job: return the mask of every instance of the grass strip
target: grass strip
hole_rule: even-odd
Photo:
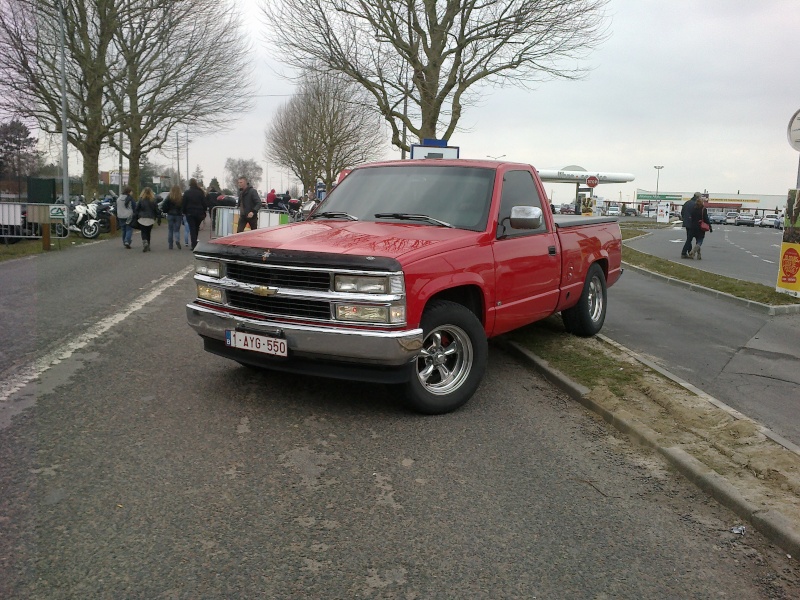
[[[631,248],[623,244],[622,253],[622,261],[649,271],[732,295],[741,298],[768,305],[780,305],[797,304],[799,300],[789,295],[778,292],[774,288],[760,284],[714,274],[689,266],[686,261],[680,263],[656,257]],[[622,232],[623,241],[644,235],[647,231],[630,227],[623,227]]]

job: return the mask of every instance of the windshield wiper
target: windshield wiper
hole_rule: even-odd
[[[336,218],[345,218],[354,221],[358,221],[358,218],[345,212],[329,211],[331,212],[326,212],[316,213],[312,215],[312,219],[319,217]]]
[[[396,213],[378,213],[373,216],[376,218],[392,218],[400,220],[422,221],[441,226],[451,228],[455,227],[448,223],[432,217],[422,214]]]

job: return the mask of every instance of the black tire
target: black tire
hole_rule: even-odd
[[[406,385],[406,404],[413,410],[426,415],[444,414],[455,410],[465,404],[476,391],[485,373],[488,357],[488,343],[484,329],[476,315],[462,305],[448,301],[434,301],[424,312],[421,324],[424,338],[422,351],[411,364],[410,380]]]
[[[583,337],[590,337],[598,333],[602,328],[606,314],[607,298],[607,290],[605,277],[602,269],[598,264],[593,264],[588,271],[581,296],[578,302],[574,307],[562,311],[561,315],[567,332]]]
[[[100,234],[101,233],[109,233],[111,229],[111,224],[109,219],[99,219],[98,221]]]
[[[81,233],[85,238],[89,239],[93,239],[99,236],[100,232],[99,224],[96,222],[91,224],[85,223],[81,228]]]

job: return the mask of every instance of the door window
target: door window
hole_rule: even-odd
[[[523,229],[513,229],[510,223],[511,209],[515,206],[532,206],[542,208],[540,197],[533,178],[530,172],[526,170],[514,170],[505,172],[504,177],[496,238],[514,237],[541,233],[547,231],[546,222],[543,215],[541,226],[537,230]]]

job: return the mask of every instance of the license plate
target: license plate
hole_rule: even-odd
[[[277,338],[240,332],[232,330],[226,330],[226,345],[233,348],[243,349],[276,356],[288,356],[287,344],[286,340]]]

